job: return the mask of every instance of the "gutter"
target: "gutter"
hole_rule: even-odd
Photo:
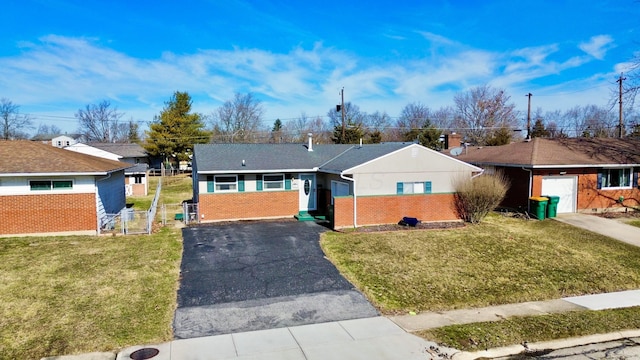
[[[347,177],[342,173],[340,173],[340,177],[345,180],[349,181],[353,183],[353,227],[357,229],[357,205],[356,186],[356,182],[354,178],[351,178]]]

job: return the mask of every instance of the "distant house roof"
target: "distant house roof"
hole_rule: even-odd
[[[148,165],[143,163],[139,163],[129,167],[125,170],[125,175],[140,174],[145,174],[148,169]]]
[[[0,162],[0,176],[5,175],[34,174],[76,174],[97,175],[106,174],[129,167],[132,165],[121,162],[97,157],[57,148],[40,142],[30,141],[0,141],[0,158],[4,160]]]
[[[388,143],[384,144],[355,145],[351,144],[321,144],[313,145],[313,151],[308,151],[307,145],[299,144],[202,144],[194,146],[194,158],[199,173],[243,172],[314,171],[318,169],[327,172],[340,172],[407,146],[411,143]]]
[[[640,141],[636,140],[609,138],[570,138],[556,139],[534,138],[529,141],[523,141],[501,146],[468,147],[456,158],[463,161],[479,165],[518,166],[532,168],[555,167],[593,167],[626,165],[633,166],[640,166]]]
[[[36,134],[30,139],[33,141],[51,141],[56,138],[64,136],[77,140],[78,139],[83,135],[79,134]]]
[[[139,144],[133,143],[115,143],[95,142],[91,142],[86,145],[88,145],[98,149],[109,152],[114,154],[119,155],[125,158],[146,157],[148,156],[144,149]]]

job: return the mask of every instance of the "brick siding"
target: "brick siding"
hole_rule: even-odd
[[[435,221],[454,221],[460,219],[455,208],[455,194],[425,194],[423,195],[400,195],[378,196],[365,196],[357,198],[357,226],[398,223],[404,217],[414,217],[424,222]],[[339,197],[334,199],[334,228],[353,227],[353,197]]]
[[[299,205],[299,193],[297,189],[294,191],[269,191],[207,194],[199,194],[199,208],[200,220],[205,222],[208,221],[248,219],[270,218],[281,217],[292,217],[298,213]]]
[[[46,233],[57,232],[90,231],[97,231],[96,204],[95,193],[87,194],[47,194],[0,196],[0,234],[4,235],[15,234]]]

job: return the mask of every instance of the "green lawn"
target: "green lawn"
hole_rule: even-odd
[[[166,227],[154,235],[100,237],[86,236],[5,238],[0,240],[0,359],[36,359],[47,356],[99,351],[109,351],[137,344],[162,342],[172,339],[171,323],[176,302],[176,294],[181,252],[181,238],[178,230]]]
[[[548,315],[517,317],[513,317],[497,322],[478,323],[450,326],[418,332],[417,335],[457,349],[469,351],[476,351],[516,344],[520,344],[525,341],[530,342],[535,342],[597,334],[640,328],[640,307],[604,310],[596,311],[580,311]]]
[[[640,249],[617,241],[554,221],[529,221],[493,215],[481,224],[450,230],[405,231],[376,233],[325,233],[322,239],[322,247],[342,273],[364,292],[381,311],[386,314],[444,310],[559,298],[569,296],[640,288]]]
[[[180,229],[168,225],[151,235],[0,238],[0,359],[37,359],[48,356],[100,351],[115,351],[131,345],[165,342],[172,339],[172,321],[175,308],[182,246]],[[191,178],[185,175],[165,178],[160,203],[172,203],[191,198]],[[150,196],[126,199],[138,209],[149,209],[159,177],[151,177]]]
[[[404,231],[377,233],[356,232],[324,234],[321,243],[328,256],[338,267],[383,313],[390,314],[470,308],[509,303],[553,299],[570,296],[640,288],[640,249],[617,241],[551,220],[529,221],[492,214],[484,223],[451,230]],[[634,308],[599,311],[582,311],[541,316],[514,317],[497,322],[458,325],[418,332],[424,338],[459,349],[472,351],[520,343],[525,340],[531,342],[629,329],[640,328],[640,308]]]

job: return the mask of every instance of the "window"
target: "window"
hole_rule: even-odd
[[[631,187],[631,181],[632,173],[631,168],[620,168],[618,169],[603,169],[601,175],[601,188],[625,188]]]
[[[135,184],[142,184],[142,176],[136,175],[134,179],[135,179]]]
[[[432,191],[431,185],[431,181],[424,182],[397,182],[397,194],[418,194],[431,193]]]
[[[60,190],[67,190],[73,188],[73,182],[70,180],[34,180],[29,182],[31,192],[32,191],[39,191]]]
[[[268,175],[263,175],[263,189],[266,190],[280,190],[284,189],[284,175],[282,174],[272,174]]]
[[[215,176],[215,192],[232,192],[237,191],[237,176]]]

